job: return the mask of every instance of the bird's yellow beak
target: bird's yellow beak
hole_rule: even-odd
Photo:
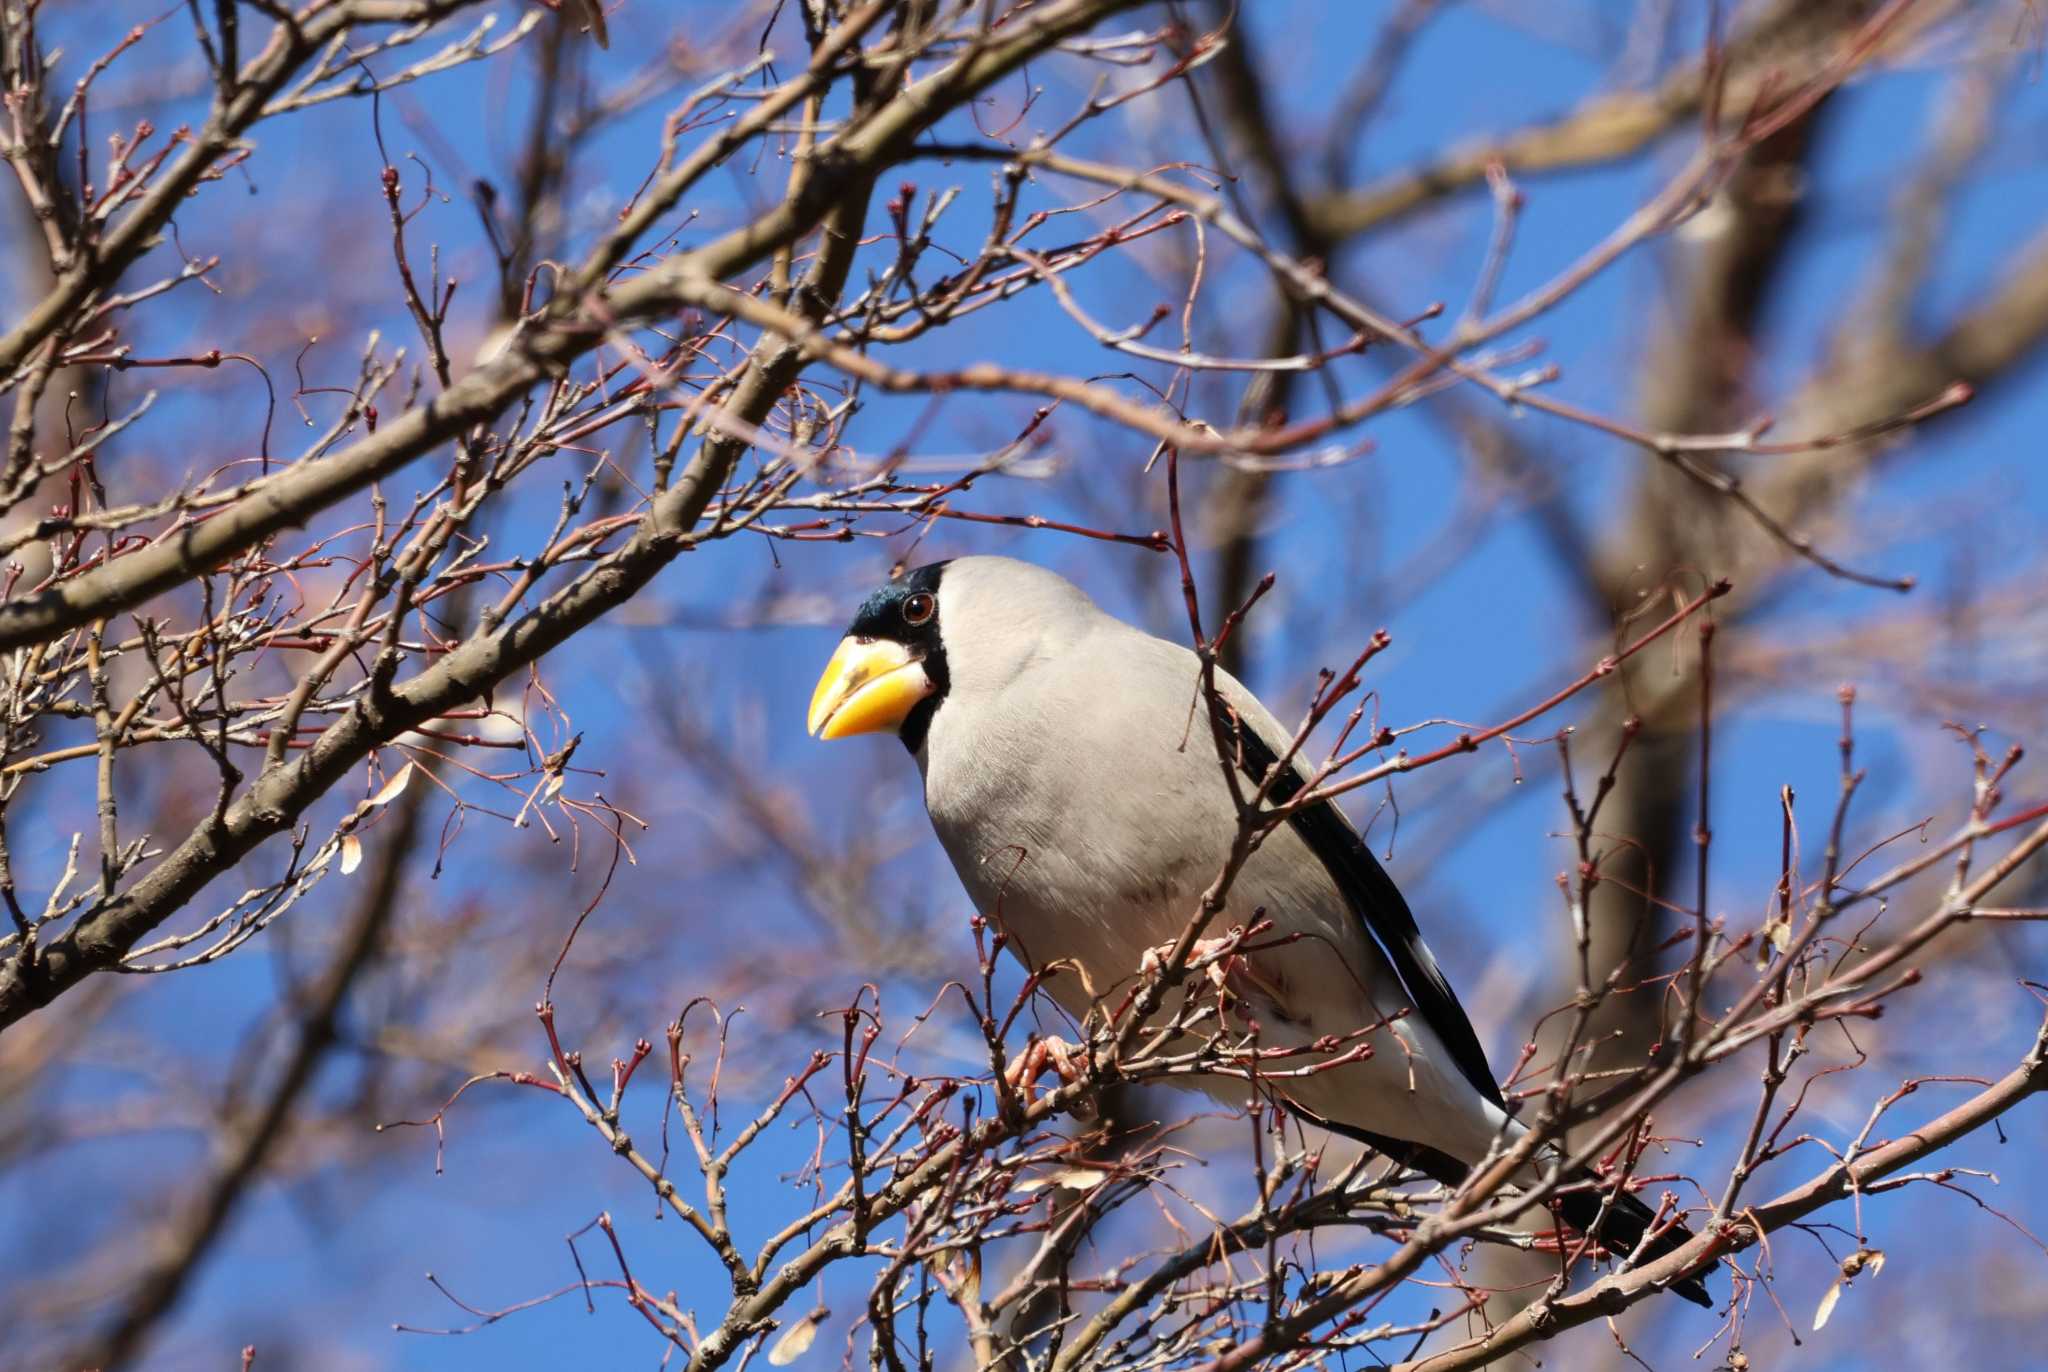
[[[808,730],[813,736],[828,740],[857,734],[895,730],[918,703],[931,694],[933,687],[921,661],[902,643],[849,636],[839,643],[816,686],[809,709]]]

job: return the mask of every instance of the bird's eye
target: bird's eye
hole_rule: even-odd
[[[902,611],[904,619],[911,625],[922,625],[931,619],[937,609],[934,597],[928,593],[918,592],[904,599]]]

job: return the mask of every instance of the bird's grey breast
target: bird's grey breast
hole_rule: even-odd
[[[1134,970],[1144,948],[1174,937],[1227,852],[1234,823],[1209,736],[1189,731],[1190,707],[1198,688],[1193,654],[1107,619],[1095,632],[1039,660],[995,692],[949,697],[935,715],[924,758],[927,806],[937,835],[978,908],[1003,926],[1032,965],[1075,958],[1097,978],[1119,978]]]

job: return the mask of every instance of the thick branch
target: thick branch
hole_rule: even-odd
[[[449,390],[329,458],[295,465],[204,522],[186,524],[148,546],[0,608],[0,651],[49,639],[73,627],[128,610],[366,488],[473,426],[489,423],[521,395],[598,345],[612,325],[640,323],[668,316],[693,298],[681,285],[743,272],[808,233],[850,190],[911,153],[913,140],[945,115],[1037,53],[1138,0],[1065,0],[999,31],[985,46],[911,86],[821,150],[816,168],[797,195],[705,247],[671,257],[659,269],[600,294],[587,311],[582,300],[566,294],[494,360],[461,377]],[[616,259],[621,247],[609,240],[598,252],[598,261]]]
[[[224,812],[192,832],[148,874],[39,949],[33,961],[15,955],[0,965],[0,1031],[118,960],[126,951],[262,842],[290,827],[304,810],[379,746],[441,714],[488,695],[494,686],[633,596],[694,539],[692,531],[746,445],[720,435],[708,440],[668,490],[657,495],[630,540],[521,617],[469,639],[380,702],[366,696],[293,761],[268,770]],[[703,249],[682,256],[612,294],[608,309],[648,317],[672,306],[678,284],[752,263],[828,216],[827,244],[846,243],[846,253],[820,249],[814,282],[820,302],[836,302],[874,174],[910,151],[910,140],[939,117],[1038,52],[1135,0],[1065,0],[999,32],[988,44],[901,92],[835,144],[800,196]],[[539,331],[531,342],[458,382],[442,397],[334,458],[296,468],[267,489],[184,534],[167,550],[160,544],[103,569],[94,593],[119,605],[138,592],[113,573],[133,560],[147,566],[146,585],[176,584],[186,564],[210,566],[245,544],[365,485],[424,449],[421,434],[453,434],[465,418],[507,402],[550,367],[594,345],[600,334],[565,325]],[[773,335],[763,341],[726,410],[745,433],[762,423],[803,366],[804,350]],[[107,613],[70,599],[37,600],[42,617],[60,623]],[[222,520],[239,521],[229,533],[208,532]],[[0,617],[18,635],[20,620]]]
[[[2048,1088],[2048,1024],[2029,1054],[2015,1069],[1988,1088],[1924,1126],[1841,1165],[1768,1202],[1745,1209],[1741,1221],[1727,1225],[1720,1234],[1703,1234],[1667,1257],[1606,1278],[1566,1298],[1534,1304],[1502,1324],[1483,1339],[1432,1356],[1401,1364],[1392,1372],[1457,1372],[1484,1367],[1510,1352],[1619,1311],[1661,1291],[1667,1283],[1693,1267],[1710,1251],[1737,1252],[1833,1203],[1849,1197],[1968,1136]]]

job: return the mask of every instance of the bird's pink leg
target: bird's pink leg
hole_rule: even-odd
[[[1050,1070],[1065,1084],[1081,1080],[1087,1057],[1082,1049],[1055,1035],[1033,1039],[1022,1054],[1010,1063],[1005,1073],[1006,1083],[1028,1098],[1029,1088]]]

